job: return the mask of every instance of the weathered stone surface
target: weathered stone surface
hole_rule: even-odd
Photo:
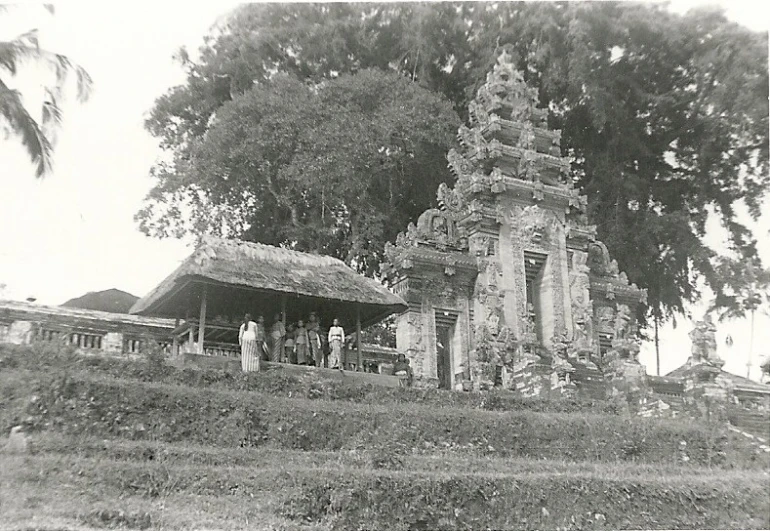
[[[105,334],[102,340],[102,348],[105,352],[109,353],[116,354],[122,353],[123,349],[123,341],[124,337],[123,334],[115,332],[111,332],[106,334]]]
[[[11,429],[8,441],[5,447],[6,453],[16,454],[25,453],[28,451],[28,441],[26,435],[22,430],[21,426],[17,426]]]
[[[18,320],[11,323],[6,339],[8,343],[19,345],[31,343],[33,330],[33,324],[29,321]]]
[[[571,393],[576,390],[569,378],[570,359],[595,368],[592,358],[599,359],[600,332],[617,340],[618,358],[634,363],[638,352],[635,324],[628,319],[646,295],[628,282],[601,242],[595,241],[596,227],[586,224],[586,201],[571,185],[569,159],[560,156],[560,132],[547,129],[547,109],[537,109],[537,91],[528,86],[504,52],[469,106],[470,127],[462,126],[458,133],[461,148],[448,152],[448,164],[458,179],[453,189],[442,183],[436,194],[440,208],[427,210],[386,249],[387,264],[382,270],[397,292],[410,303],[410,310],[398,320],[397,348],[411,358],[416,377],[428,380],[437,378],[437,321],[442,314],[456,316],[451,334],[452,389],[458,384],[455,374],[463,372],[485,386],[495,383],[517,389],[524,394]],[[562,364],[535,375],[525,377],[528,366],[542,362],[544,356]],[[596,326],[597,317],[607,319],[606,327]]]

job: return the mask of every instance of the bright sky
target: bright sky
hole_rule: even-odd
[[[143,129],[143,122],[155,99],[172,86],[185,82],[182,70],[170,57],[183,44],[196,51],[209,27],[237,3],[233,2],[155,2],[151,3],[73,2],[57,4],[54,17],[39,5],[19,4],[0,15],[0,40],[6,40],[32,28],[39,28],[42,47],[67,55],[88,70],[94,81],[93,97],[84,105],[65,103],[65,119],[56,149],[54,174],[43,180],[34,180],[34,170],[16,138],[0,139],[0,285],[6,284],[5,297],[21,299],[32,296],[45,304],[57,304],[90,291],[117,288],[142,296],[171,272],[190,253],[189,242],[151,239],[142,235],[133,219],[152,183],[148,170],[160,154],[156,141]],[[726,369],[745,376],[749,337],[749,323],[742,321],[720,325],[718,338]],[[690,356],[689,322],[681,318],[675,330],[669,323],[661,332],[662,375],[679,366]],[[770,3],[734,0],[719,0],[727,8],[729,17],[755,30],[767,30],[770,19]],[[757,362],[770,354],[770,317],[757,317],[752,377],[759,377]],[[39,84],[38,71],[32,70],[19,76],[18,85],[29,96]],[[646,343],[640,360],[655,373],[654,347]],[[693,0],[672,1],[672,9],[681,12],[705,3]],[[767,216],[755,227],[760,238],[769,236],[770,220]],[[770,265],[770,245],[764,241],[761,251],[765,263]],[[718,247],[722,235],[715,226],[709,239]],[[735,345],[728,350],[723,340],[730,333]],[[704,309],[698,306],[692,312],[699,317]]]

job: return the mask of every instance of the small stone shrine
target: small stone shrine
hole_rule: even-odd
[[[682,376],[685,386],[685,390],[698,397],[703,396],[725,400],[732,394],[731,383],[722,376],[723,372],[721,369],[725,362],[717,354],[716,328],[710,315],[706,313],[702,320],[694,323],[694,328],[689,334],[692,344],[691,356],[682,368]]]
[[[619,375],[644,375],[637,359],[639,350],[635,317],[638,304],[646,302],[646,292],[629,283],[602,243],[595,238],[597,228],[587,223],[585,198],[572,185],[569,159],[561,156],[560,131],[547,129],[547,109],[537,109],[537,91],[527,86],[506,53],[502,54],[469,108],[471,128],[462,126],[459,131],[460,149],[448,152],[448,163],[457,180],[453,189],[443,183],[437,190],[438,207],[426,211],[397,238],[395,245],[387,245],[383,272],[397,293],[408,303],[408,310],[399,316],[397,326],[397,348],[409,357],[416,379],[426,385],[454,389],[499,384],[530,395],[570,389],[570,374],[578,368],[610,363]]]

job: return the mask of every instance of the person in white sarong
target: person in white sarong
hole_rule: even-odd
[[[342,351],[345,339],[344,329],[339,324],[339,319],[334,319],[332,328],[330,327],[328,335],[328,342],[330,350],[328,361],[329,368],[337,368],[342,369],[341,363]]]
[[[243,322],[240,327],[239,334],[239,344],[241,348],[241,364],[243,372],[254,372],[259,371],[260,365],[260,356],[258,351],[257,334],[257,323],[253,321],[250,314],[246,314]]]

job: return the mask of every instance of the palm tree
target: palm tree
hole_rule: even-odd
[[[35,165],[37,178],[47,176],[52,171],[53,134],[62,122],[62,113],[59,105],[68,76],[74,72],[77,83],[77,99],[83,103],[89,97],[92,83],[90,76],[83,68],[71,62],[66,56],[40,49],[36,30],[32,30],[6,42],[0,40],[0,129],[8,136],[12,135],[18,137]],[[25,107],[21,92],[9,87],[2,75],[14,77],[22,66],[28,62],[42,64],[52,69],[55,75],[54,81],[44,87],[45,96],[43,100],[40,124]],[[7,6],[0,5],[0,13],[6,10]],[[52,12],[54,8],[46,7]]]
[[[747,313],[750,317],[750,327],[749,350],[747,364],[747,378],[750,377],[751,362],[753,356],[755,315],[758,310],[767,313],[767,309],[770,305],[770,269],[762,269],[758,262],[754,260],[750,260],[740,263],[733,263],[729,267],[726,261],[722,267],[716,269],[724,274],[730,274],[731,278],[729,284],[732,289],[732,294],[720,293],[711,309],[722,309],[718,320],[746,318]],[[732,266],[732,272],[728,272]]]

